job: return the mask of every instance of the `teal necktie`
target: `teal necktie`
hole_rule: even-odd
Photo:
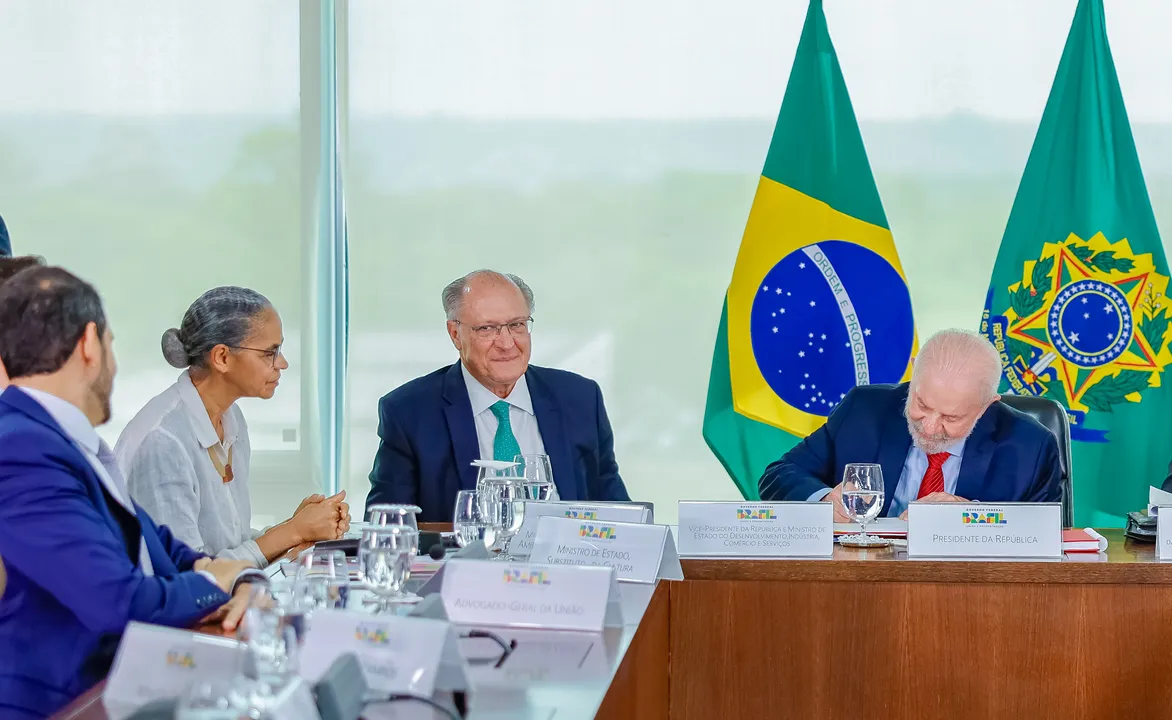
[[[494,460],[511,462],[515,460],[516,456],[521,454],[521,450],[512,430],[509,415],[510,404],[502,400],[489,407],[499,422],[495,435],[493,449]]]

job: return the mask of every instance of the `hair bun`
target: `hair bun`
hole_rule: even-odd
[[[178,328],[170,328],[163,333],[161,341],[161,345],[162,353],[166,361],[172,366],[180,369],[189,367],[188,355],[181,339]]]

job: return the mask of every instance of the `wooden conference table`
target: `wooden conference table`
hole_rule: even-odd
[[[1172,564],[1155,561],[1153,545],[1127,541],[1120,530],[1103,530],[1111,545],[1105,556],[1071,556],[1061,561],[910,561],[901,549],[865,550],[837,548],[832,560],[683,560],[685,581],[659,583],[638,626],[618,655],[596,717],[645,720],[736,718],[1114,718],[1172,716],[1172,695],[1167,648],[1172,646]],[[581,717],[574,709],[559,706],[553,718]]]

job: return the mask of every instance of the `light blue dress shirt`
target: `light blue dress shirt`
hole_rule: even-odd
[[[892,494],[892,501],[886,517],[899,517],[917,497],[925,473],[929,465],[927,455],[913,444],[908,453],[899,479],[893,489],[885,483],[885,489]],[[944,491],[950,494],[955,494],[966,439],[963,439],[944,449],[951,454],[942,467],[944,478]],[[809,496],[808,501],[820,501],[831,492],[832,488],[823,488]]]

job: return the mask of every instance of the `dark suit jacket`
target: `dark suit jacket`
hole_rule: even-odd
[[[404,384],[379,401],[379,446],[370,475],[371,489],[366,503],[411,503],[423,509],[418,521],[451,522],[457,491],[475,488],[477,473],[471,463],[480,456],[471,404],[459,362]],[[562,501],[629,501],[613,452],[613,435],[597,382],[569,372],[530,365],[525,376],[544,447],[550,458],[555,483]]]
[[[189,626],[228,600],[228,596],[206,578],[189,570],[201,555],[174,538],[165,526],[156,526],[143,509],[136,507],[136,517],[110,496],[85,456],[37,401],[14,386],[0,394],[0,552],[8,571],[8,584],[0,601],[0,718],[43,717],[61,708],[107,674],[119,640],[129,620],[179,627]],[[145,540],[155,573],[146,578],[139,568],[140,538]]]
[[[826,423],[767,468],[759,482],[762,500],[804,501],[820,489],[835,486],[841,481],[845,464],[853,462],[880,463],[885,481],[885,498],[881,516],[887,514],[911,446],[904,410],[909,385],[856,386],[830,415]],[[965,445],[955,495],[980,502],[1056,502],[1060,500],[1060,464],[1056,439],[1044,426],[1024,414],[997,401],[978,420]]]

